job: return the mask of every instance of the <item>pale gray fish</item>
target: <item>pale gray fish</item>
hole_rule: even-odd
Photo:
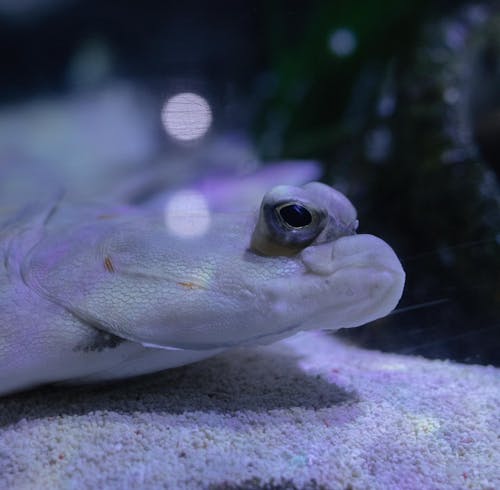
[[[74,203],[57,193],[47,202],[29,206],[9,217],[0,227],[0,395],[52,382],[86,382],[108,380],[149,373],[206,358],[234,346],[266,344],[308,329],[338,329],[358,326],[388,314],[398,304],[406,276],[396,255],[387,243],[371,235],[356,234],[357,222],[356,209],[343,194],[321,183],[274,186],[276,173],[267,170],[250,180],[252,198],[240,206],[236,195],[245,193],[245,179],[226,180],[218,189],[215,197],[201,187],[186,195],[196,198],[172,212],[168,198],[161,209],[123,205]],[[259,203],[253,202],[260,191]]]

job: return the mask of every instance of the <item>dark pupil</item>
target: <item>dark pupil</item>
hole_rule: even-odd
[[[291,204],[282,207],[279,211],[280,216],[286,223],[292,227],[297,228],[303,227],[309,225],[312,221],[312,217],[309,211],[304,207],[298,204]]]

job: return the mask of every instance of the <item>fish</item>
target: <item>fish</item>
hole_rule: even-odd
[[[385,241],[372,235],[358,233],[358,219],[355,207],[343,193],[321,182],[300,183],[296,177],[281,184],[266,170],[262,179],[251,178],[252,198],[245,193],[246,179],[225,180],[214,194],[202,186],[186,192],[169,192],[149,206],[121,202],[79,202],[59,191],[9,213],[0,223],[0,396],[50,383],[89,383],[122,379],[168,369],[204,359],[234,347],[265,345],[306,330],[334,330],[359,326],[387,315],[395,308],[404,290],[405,272],[395,252]]]

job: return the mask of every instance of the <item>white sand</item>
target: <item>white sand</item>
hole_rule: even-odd
[[[0,489],[153,489],[216,488],[318,489],[500,489],[500,370],[489,367],[471,366],[367,351],[345,345],[318,334],[307,334],[264,349],[235,351],[194,365],[123,383],[96,387],[47,388],[0,399]]]

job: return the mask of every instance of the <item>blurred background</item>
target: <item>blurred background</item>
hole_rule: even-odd
[[[359,209],[360,231],[382,236],[398,253],[407,272],[407,287],[397,312],[366,327],[343,331],[337,335],[369,348],[470,363],[500,363],[500,2],[376,1],[195,1],[0,0],[0,49],[2,64],[0,83],[0,178],[10,180],[0,199],[7,203],[35,192],[19,169],[28,168],[39,196],[60,175],[71,192],[87,197],[111,192],[137,203],[168,185],[180,184],[214,173],[244,174],[269,161],[288,159],[318,160],[323,167],[323,180],[347,194]]]

